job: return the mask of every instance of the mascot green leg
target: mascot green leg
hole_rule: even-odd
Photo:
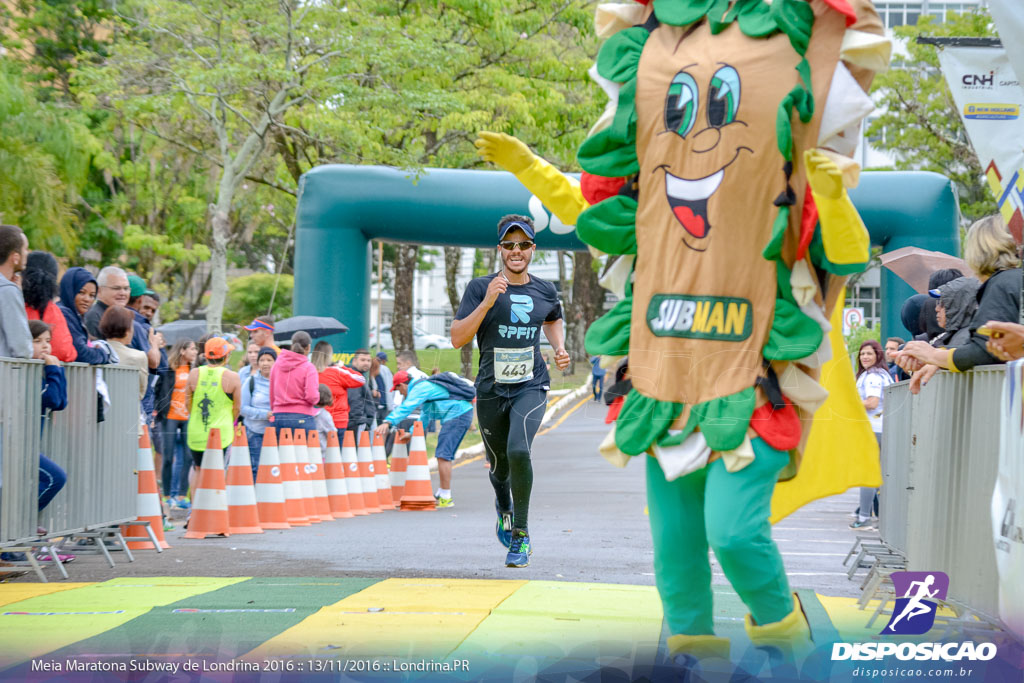
[[[647,484],[656,582],[670,632],[674,635],[709,635],[714,633],[710,566],[707,553],[709,547],[713,550],[726,576],[759,625],[782,621],[794,611],[794,604],[780,553],[772,539],[769,520],[771,495],[778,475],[789,461],[787,453],[771,448],[759,438],[752,440],[755,457],[752,463],[738,472],[728,473],[721,458],[697,471],[668,483],[656,458],[647,457]]]

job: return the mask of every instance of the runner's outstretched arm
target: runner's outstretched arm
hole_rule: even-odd
[[[455,348],[460,348],[471,341],[476,334],[486,315],[497,299],[498,295],[506,291],[508,286],[508,281],[503,277],[494,277],[487,288],[485,296],[481,302],[467,317],[453,321],[451,327],[451,342]]]

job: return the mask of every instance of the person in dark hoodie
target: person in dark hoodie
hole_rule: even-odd
[[[64,317],[77,354],[76,361],[96,365],[108,364],[112,361],[109,351],[101,346],[90,346],[89,337],[83,322],[83,317],[95,302],[98,289],[96,279],[85,268],[73,267],[68,269],[60,280],[58,308]]]
[[[910,341],[897,356],[897,363],[904,369],[915,373],[909,390],[915,394],[941,368],[960,373],[979,365],[1001,362],[985,348],[989,338],[977,330],[989,321],[1017,322],[1019,318],[1022,275],[1015,242],[1001,216],[997,214],[977,221],[969,228],[964,250],[965,260],[982,283],[976,294],[978,307],[969,325],[971,336],[965,344],[950,348],[935,348],[929,345]]]
[[[930,295],[937,300],[936,311],[938,323],[945,330],[931,344],[937,347],[954,347],[961,346],[969,342],[971,335],[970,323],[978,306],[976,295],[981,283],[977,278],[962,277],[948,282],[937,288],[929,291]]]

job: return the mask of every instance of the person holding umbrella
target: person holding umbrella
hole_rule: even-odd
[[[987,321],[1017,322],[1019,318],[1022,274],[1014,240],[1000,215],[996,214],[981,219],[973,224],[968,231],[964,252],[966,262],[982,283],[977,292],[978,307],[969,325],[971,336],[964,344],[951,348],[935,348],[924,342],[910,341],[897,356],[897,364],[905,370],[914,373],[909,390],[916,395],[941,367],[954,372],[961,372],[979,365],[1000,362],[987,349],[989,338],[982,330]]]

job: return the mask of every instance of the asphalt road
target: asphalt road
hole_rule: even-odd
[[[534,444],[534,480],[530,525],[534,551],[529,568],[511,569],[503,565],[505,550],[494,537],[493,495],[483,458],[456,463],[453,482],[454,508],[429,512],[389,512],[280,531],[202,540],[184,539],[182,526],[166,535],[173,548],[162,553],[136,551],[137,562],[129,564],[116,552],[117,568],[109,569],[98,556],[86,556],[68,567],[72,581],[104,580],[118,576],[313,576],[430,577],[561,580],[653,585],[653,556],[645,508],[644,468],[638,460],[622,470],[609,465],[596,451],[606,431],[603,405],[587,401],[555,428],[539,435]],[[774,527],[793,588],[809,588],[832,596],[857,596],[857,585],[847,580],[842,560],[855,538],[846,515],[858,504],[856,490],[811,504]],[[715,584],[727,583],[712,557]]]

